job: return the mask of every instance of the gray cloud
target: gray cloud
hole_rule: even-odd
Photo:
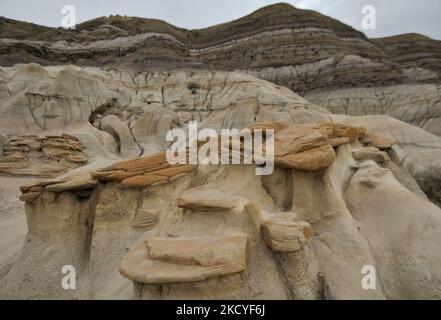
[[[273,0],[223,0],[219,1],[211,0],[126,0],[122,1],[104,0],[41,0],[37,1],[19,0],[0,0],[0,15],[19,20],[27,21],[50,26],[59,26],[62,18],[61,8],[67,4],[75,6],[78,20],[80,22],[101,16],[117,14],[161,19],[180,27],[189,28],[201,28],[228,21],[241,17],[263,6],[278,2]],[[287,2],[297,7],[315,10],[344,22],[359,30],[363,31],[370,37],[379,37],[411,32],[424,34],[436,39],[441,39],[441,20],[439,16],[441,12],[441,1],[436,0],[292,0]],[[377,29],[367,31],[361,29],[362,7],[368,4],[375,6],[377,15]]]

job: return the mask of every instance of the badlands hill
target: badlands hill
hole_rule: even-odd
[[[275,4],[261,9],[249,15],[234,21],[199,30],[185,30],[158,20],[120,16],[103,17],[82,23],[74,30],[54,29],[2,18],[0,34],[1,42],[0,61],[3,66],[10,66],[17,63],[35,62],[42,65],[65,64],[103,67],[124,66],[135,71],[158,69],[173,69],[177,67],[195,67],[229,71],[241,69],[251,72],[262,78],[290,88],[299,93],[320,89],[407,83],[415,81],[437,82],[440,75],[440,42],[420,35],[405,35],[383,39],[368,39],[360,32],[340,22],[313,11],[297,9],[287,4]]]
[[[66,64],[130,70],[136,76],[139,72],[190,68],[230,71],[241,71],[288,88],[335,113],[357,115],[387,114],[437,134],[441,133],[439,108],[440,104],[440,88],[441,42],[414,33],[381,39],[371,39],[347,25],[313,11],[297,9],[287,4],[276,4],[261,9],[247,16],[231,22],[199,30],[185,30],[157,20],[119,16],[102,17],[79,24],[75,30],[42,27],[0,17],[0,65],[9,66],[19,63],[37,63],[44,66]]]
[[[0,17],[0,298],[66,299],[109,298],[136,299],[441,299],[441,191],[441,129],[440,42],[415,34],[372,40],[350,27],[317,13],[280,4],[267,7],[235,21],[201,30],[184,30],[156,20],[115,16],[87,21],[73,30],[53,29]],[[255,165],[171,165],[165,160],[166,134],[171,128],[187,129],[190,121],[198,121],[199,128],[226,129],[275,130],[275,172],[269,176],[256,176]],[[62,267],[72,264],[77,270],[77,291],[67,291],[62,288]],[[376,266],[376,289],[367,291],[361,286],[363,266]],[[220,146],[218,151],[231,148],[230,143]]]

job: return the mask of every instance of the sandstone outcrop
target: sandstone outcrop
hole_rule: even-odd
[[[366,133],[365,128],[359,128],[331,123],[322,123],[317,125],[290,126],[275,133],[275,164],[284,168],[290,168],[305,171],[320,171],[330,166],[335,160],[335,154],[334,147],[353,142],[358,141],[359,137],[363,138]]]
[[[72,192],[80,197],[89,198],[92,190],[93,190],[97,183],[97,181],[91,178],[90,174],[83,174],[52,180],[44,180],[36,182],[21,186],[20,189],[22,193],[21,200],[28,203],[31,203],[37,200],[44,192],[61,193],[68,191]]]
[[[86,152],[85,148],[77,138],[67,135],[60,136],[48,136],[44,137],[34,136],[10,136],[6,138],[3,147],[2,157],[0,155],[0,173],[17,176],[21,175],[26,176],[51,177],[56,176],[88,163],[89,157]]]
[[[213,278],[241,272],[245,270],[247,265],[247,258],[249,242],[246,234],[221,237],[205,238],[161,239],[156,238],[146,239],[144,243],[134,247],[123,260],[120,269],[121,274],[130,279],[139,283],[152,284],[193,282],[202,281],[208,278]]]
[[[389,159],[388,153],[380,151],[378,148],[373,147],[369,147],[367,148],[353,151],[352,155],[355,160],[358,161],[366,161],[370,160],[374,161],[379,164],[386,163]]]
[[[273,219],[266,220],[262,224],[262,235],[266,244],[275,252],[295,252],[301,250],[307,240],[313,236],[313,232],[310,224],[304,221],[300,221],[299,217],[291,217],[285,213],[275,214]]]
[[[76,293],[83,297],[106,297],[113,292],[142,299],[160,298],[231,299],[264,298],[290,299],[401,298],[427,298],[440,296],[438,282],[441,276],[435,262],[440,258],[437,250],[420,250],[421,246],[434,246],[435,236],[441,228],[441,210],[415,191],[409,181],[413,181],[394,152],[395,144],[382,151],[361,141],[373,136],[395,137],[398,146],[403,139],[392,131],[388,133],[377,129],[386,127],[376,120],[372,122],[354,119],[351,124],[321,123],[306,125],[289,125],[277,123],[257,123],[251,128],[276,129],[274,134],[288,137],[295,133],[303,133],[299,139],[284,140],[283,150],[298,151],[324,143],[334,151],[334,162],[316,171],[277,166],[274,177],[255,176],[254,165],[194,165],[189,172],[180,172],[186,166],[166,164],[164,152],[138,159],[119,162],[105,169],[88,174],[31,183],[21,188],[29,219],[37,219],[39,212],[46,212],[48,219],[61,210],[70,216],[64,220],[59,220],[57,228],[47,225],[53,238],[41,234],[39,221],[30,224],[29,236],[35,237],[34,241],[25,243],[23,253],[34,251],[32,255],[20,256],[1,282],[11,296],[21,296],[17,290],[27,269],[22,266],[25,261],[35,261],[40,267],[31,274],[37,275],[42,269],[53,270],[58,267],[57,261],[42,262],[36,258],[48,245],[53,251],[62,250],[64,244],[54,242],[65,230],[84,239],[80,247],[71,248],[69,240],[66,245],[74,265],[88,261],[88,267],[80,270],[82,291]],[[370,197],[404,197],[414,204],[406,212],[411,218],[388,224],[388,235],[376,238],[366,233],[378,223],[378,215],[364,214],[373,210],[392,217],[397,214],[392,207],[376,209],[381,203],[380,198],[365,200],[362,210],[356,206],[370,192]],[[381,272],[389,273],[408,262],[409,255],[417,254],[433,262],[420,268],[417,263],[386,279],[380,278],[375,291],[365,291],[360,285],[360,273],[363,265],[372,264]],[[397,241],[413,224],[424,226],[428,218],[431,222],[430,235],[408,251],[406,241]],[[156,175],[165,170],[177,173],[172,180],[168,178],[160,183],[126,183],[126,179]],[[410,285],[406,279],[418,282],[424,274],[430,274],[433,280],[431,291],[424,291],[425,285]],[[52,283],[46,283],[48,297],[60,290]],[[330,140],[345,138],[345,143],[331,147]],[[392,250],[390,255],[382,249],[380,238]],[[88,208],[83,214],[74,209],[80,204]],[[36,246],[35,241],[44,241],[44,247]],[[349,122],[349,118],[341,118],[342,122]],[[40,282],[34,278],[36,288]],[[290,192],[278,192],[279,188]]]
[[[194,165],[181,165],[173,166],[168,163],[166,157],[166,153],[162,152],[152,156],[119,163],[92,174],[92,177],[100,181],[115,181],[119,182],[126,187],[147,187],[151,185],[160,185],[178,179],[183,176],[194,171],[195,167]]]
[[[248,199],[239,196],[229,195],[208,186],[201,186],[203,187],[198,187],[188,190],[181,195],[178,199],[177,205],[181,208],[187,208],[194,211],[231,211],[239,213],[243,213],[244,207],[249,203]]]
[[[84,145],[92,146],[96,157],[109,157],[109,153],[127,159],[166,150],[170,143],[165,140],[166,133],[173,128],[184,128],[190,120],[199,121],[199,128],[226,129],[242,129],[258,121],[281,121],[289,123],[307,123],[319,121],[327,121],[329,112],[315,105],[311,104],[288,89],[243,74],[213,71],[163,71],[140,73],[135,76],[129,71],[109,69],[83,68],[71,66],[45,68],[35,64],[17,65],[12,68],[0,68],[5,71],[0,82],[0,125],[3,134],[12,135],[46,134],[57,135],[68,133],[79,138]]]

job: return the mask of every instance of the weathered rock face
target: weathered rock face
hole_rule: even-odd
[[[404,85],[369,88],[358,88],[316,92],[308,93],[306,99],[324,107],[335,114],[345,114],[353,116],[378,115],[384,114],[421,128],[436,135],[441,135],[441,99],[440,101],[441,88],[441,84],[426,84],[422,85]]]
[[[428,227],[434,220],[437,226],[441,218],[436,206],[420,197],[416,197],[407,189],[400,185],[389,171],[380,167],[367,160],[353,177],[347,191],[347,204],[354,217],[359,221],[360,231],[368,240],[376,261],[380,261],[383,267],[379,276],[385,280],[382,286],[386,296],[401,296],[406,299],[417,296],[423,299],[432,299],[439,296],[441,292],[439,285],[441,280],[438,276],[427,278],[423,269],[427,269],[427,274],[434,274],[429,270],[434,270],[434,265],[441,262],[440,257],[433,256],[421,264],[417,258],[426,255],[421,252],[432,252],[436,251],[441,230],[437,227]],[[392,232],[388,226],[406,221],[418,214],[422,217],[414,222],[409,230],[405,230],[398,228]],[[389,267],[400,261],[407,261],[398,269]],[[413,235],[418,235],[422,241],[407,241]],[[359,206],[360,200],[371,205]],[[399,279],[405,274],[407,280]],[[379,248],[381,245],[381,250],[376,250],[375,247]],[[412,282],[416,285],[407,285]],[[406,247],[404,251],[400,246]]]
[[[379,141],[386,142],[396,141],[396,144],[390,145],[393,151],[390,155],[398,165],[412,176],[417,182],[426,195],[435,203],[441,205],[441,195],[439,191],[439,186],[441,182],[440,169],[441,171],[441,139],[437,136],[429,133],[421,129],[387,116],[370,116],[352,117],[336,115],[334,116],[335,121],[349,123],[355,126],[364,126],[371,132],[370,136],[384,137]],[[377,154],[375,158],[379,157],[383,159],[382,155]],[[400,180],[405,186],[409,183]],[[370,143],[371,138],[364,142]],[[418,192],[414,187],[412,187],[414,191]],[[407,179],[403,175],[402,179]],[[362,153],[366,154],[366,150]]]
[[[304,221],[300,221],[300,219],[294,215],[278,213],[271,218],[262,223],[262,235],[265,242],[274,252],[295,252],[300,251],[308,239],[314,235],[310,224]]]
[[[281,121],[289,123],[305,123],[328,120],[328,112],[323,109],[308,102],[289,90],[243,74],[211,71],[183,71],[144,73],[135,75],[128,71],[104,70],[92,68],[62,67],[44,68],[35,64],[4,68],[3,81],[0,82],[0,126],[2,133],[11,135],[50,134],[58,135],[66,132],[77,137],[90,151],[92,157],[108,157],[109,152],[128,159],[165,150],[170,143],[165,141],[166,132],[173,128],[186,126],[190,120],[198,121],[201,128],[208,127],[216,130],[236,128],[241,129],[257,121]]]
[[[30,201],[26,206],[28,231],[21,251],[7,275],[1,280],[0,291],[3,299],[25,298],[34,299],[73,299],[87,297],[87,291],[79,290],[72,295],[68,294],[62,289],[60,277],[53,275],[59,275],[64,266],[75,266],[76,270],[81,271],[86,270],[89,257],[88,253],[95,210],[97,192],[91,192],[81,201],[75,193],[67,192],[55,192],[43,191],[39,197],[28,197],[23,200]],[[26,281],[26,289],[22,291]],[[27,195],[34,193],[30,191]]]
[[[183,173],[182,165],[169,166],[164,170],[164,153],[130,161],[124,161],[90,174],[34,183],[22,187],[30,231],[22,252],[8,274],[0,281],[0,297],[43,297],[56,298],[63,290],[53,281],[45,283],[46,292],[39,296],[36,289],[40,284],[39,273],[58,268],[62,260],[79,267],[79,290],[76,297],[100,298],[109,297],[148,299],[332,299],[441,298],[440,250],[436,250],[437,240],[441,232],[441,210],[413,188],[416,184],[400,166],[393,150],[395,146],[389,137],[362,119],[350,125],[327,123],[304,125],[285,125],[278,123],[254,124],[252,128],[275,128],[276,135],[287,136],[303,131],[304,140],[312,135],[326,141],[334,153],[334,160],[326,166],[314,170],[277,167],[273,177],[256,176],[254,165],[198,165]],[[131,184],[124,182],[128,173],[143,177],[172,169],[176,170],[174,177],[157,183]],[[361,285],[362,269],[366,265],[375,265],[379,274],[376,290],[364,290]],[[284,150],[314,147],[314,139],[301,144],[299,139],[282,141]],[[18,289],[30,272],[26,265],[39,265],[31,272],[33,292]],[[56,241],[66,233],[82,241]],[[409,227],[419,240],[416,244],[408,239]],[[373,146],[371,136],[382,142],[381,150]],[[331,147],[330,140],[343,138],[345,142]],[[41,259],[47,254],[58,256],[57,260]],[[415,256],[431,263],[419,264]],[[52,223],[42,225],[43,218]],[[362,128],[360,122],[367,124],[368,129]],[[375,230],[379,225],[387,231]],[[64,291],[60,297],[70,297]],[[402,211],[408,217],[402,220]],[[313,152],[312,158],[321,156]]]
[[[439,42],[416,35],[370,40],[350,27],[316,13],[280,4],[261,9],[242,19],[203,30],[182,30],[160,21],[122,17],[99,18],[79,25],[75,31],[45,28],[0,17],[0,173],[10,175],[32,175],[40,179],[20,186],[29,230],[20,253],[7,252],[8,262],[0,261],[0,298],[202,299],[441,299],[441,255],[438,246],[441,235],[441,148]],[[171,142],[164,139],[169,129],[189,129],[189,121],[197,121],[200,129],[250,129],[254,143],[256,131],[264,133],[260,147],[266,150],[270,135],[274,132],[274,172],[268,176],[255,175],[266,163],[229,165],[169,164],[165,151]],[[62,267],[68,265],[76,267],[78,291],[72,292],[61,289]],[[377,284],[375,291],[361,288],[363,266],[376,266]],[[0,190],[0,229],[4,231],[2,216],[10,207],[10,195]],[[234,153],[230,140],[218,145],[218,152]],[[246,144],[241,140],[239,154],[243,156]],[[302,98],[287,87],[307,97]]]
[[[124,162],[118,163],[100,171],[96,172],[91,176],[101,181],[115,181],[119,182],[126,187],[147,187],[151,185],[155,186],[168,183],[194,171],[195,167],[194,165],[185,165],[173,166],[168,163],[166,157],[166,153],[162,152],[151,156],[147,158],[141,158]]]
[[[20,175],[29,176],[47,177],[56,176],[83,165],[87,164],[89,157],[85,152],[85,148],[78,139],[64,133],[62,136],[50,136],[41,138],[37,136],[15,136],[5,137],[5,141],[0,159],[0,173],[16,176]]]
[[[419,34],[404,34],[402,35],[394,36],[390,37],[373,39],[373,41],[390,55],[393,62],[401,66],[405,73],[410,79],[425,82],[430,82],[434,80],[441,79],[441,69],[440,65],[441,59],[441,42]]]
[[[359,137],[365,138],[366,132],[365,128],[359,128],[331,123],[322,123],[318,125],[291,126],[281,130],[275,134],[275,162],[279,167],[288,168],[304,171],[319,171],[327,168],[335,162],[335,152],[333,148],[343,144],[358,141]]]
[[[358,86],[375,86],[402,83],[408,80],[438,81],[439,72],[437,50],[439,42],[420,36],[401,36],[390,39],[369,40],[363,34],[340,22],[312,11],[298,9],[286,4],[276,4],[261,9],[241,19],[200,30],[184,30],[161,21],[117,16],[99,18],[78,25],[75,31],[45,28],[2,18],[3,25],[0,46],[0,64],[8,66],[18,63],[36,62],[45,65],[68,64],[130,68],[134,70],[169,69],[180,67],[207,68],[221,70],[243,70],[259,77],[288,87],[299,93],[314,90]],[[418,59],[417,63],[409,62],[414,56]],[[43,30],[40,32],[31,32],[32,28]],[[411,44],[412,49],[406,49],[405,44]],[[432,52],[428,58],[426,50]]]

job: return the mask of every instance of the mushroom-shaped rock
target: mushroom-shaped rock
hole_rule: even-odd
[[[45,191],[59,193],[67,191],[85,191],[92,190],[96,186],[97,182],[88,173],[86,174],[76,175],[60,179],[46,180],[36,182],[27,184],[20,187],[22,194],[20,200],[27,202],[32,202],[38,199],[41,194]]]

